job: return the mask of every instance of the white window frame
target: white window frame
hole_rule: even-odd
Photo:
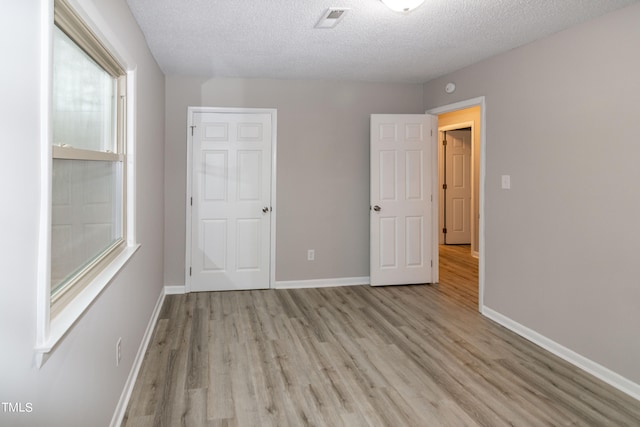
[[[72,297],[60,304],[55,303],[55,314],[52,309],[51,284],[51,227],[52,205],[52,178],[53,158],[69,155],[74,159],[80,150],[52,147],[52,89],[54,10],[54,0],[41,0],[42,5],[41,26],[41,60],[43,65],[41,71],[40,127],[41,131],[41,207],[40,212],[37,295],[36,364],[40,367],[57,344],[130,259],[140,246],[135,240],[135,121],[135,88],[136,78],[135,65],[128,58],[122,47],[117,49],[108,41],[117,39],[105,24],[98,25],[85,10],[70,5],[67,0],[55,0],[55,8],[66,11],[61,19],[58,13],[55,20],[71,18],[71,26],[82,25],[87,28],[95,40],[121,67],[120,72],[124,71],[126,78],[125,116],[118,118],[124,121],[122,153],[106,155],[119,159],[124,159],[124,180],[126,186],[123,190],[123,221],[126,225],[123,230],[123,242],[82,275],[79,291],[71,293]],[[103,54],[99,50],[88,53],[93,57]]]

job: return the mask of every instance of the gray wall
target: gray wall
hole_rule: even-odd
[[[186,142],[187,106],[278,108],[277,158],[277,200],[276,281],[361,277],[369,274],[369,115],[373,113],[423,113],[422,86],[415,84],[389,84],[324,81],[302,81],[211,79],[168,76],[166,80],[165,227],[166,238],[165,257],[165,285],[184,285],[186,161]],[[315,262],[307,262],[307,249],[316,249]]]
[[[484,301],[486,306],[635,382],[640,384],[640,334],[640,284],[638,270],[640,250],[640,167],[640,138],[637,130],[640,117],[640,24],[640,4],[629,7],[430,82],[424,85],[424,101],[427,109],[482,95],[486,96],[486,252],[486,279]],[[500,190],[501,174],[511,174],[512,190]],[[455,82],[458,88],[453,95],[444,94],[444,84],[449,81]]]
[[[153,309],[162,289],[163,206],[164,78],[148,50],[145,41],[124,0],[77,1],[97,14],[101,25],[117,36],[113,44],[124,46],[136,63],[138,72],[137,109],[137,235],[142,247],[57,346],[40,370],[34,365],[34,348],[36,341],[36,295],[40,187],[40,126],[39,122],[40,88],[40,1],[15,1],[5,6],[0,18],[3,35],[0,39],[0,49],[12,66],[1,67],[0,132],[3,149],[0,192],[3,202],[0,219],[4,226],[0,262],[0,402],[32,403],[33,413],[11,414],[0,411],[0,425],[104,426],[109,424],[122,391]],[[118,337],[122,337],[122,360],[119,367],[115,367],[115,345]]]

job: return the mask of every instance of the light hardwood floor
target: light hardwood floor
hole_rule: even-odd
[[[439,245],[439,263],[440,283],[436,285],[439,292],[449,297],[457,303],[464,307],[474,310],[478,310],[478,260],[471,255],[471,250],[470,245]]]
[[[441,247],[441,284],[373,288],[368,286],[315,289],[225,292],[167,296],[125,415],[124,426],[500,426],[579,426],[640,426],[640,403],[481,316],[477,311],[477,263],[463,247]]]

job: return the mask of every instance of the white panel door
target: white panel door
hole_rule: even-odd
[[[432,189],[431,182],[433,125],[435,117],[427,115],[398,115],[372,114],[371,119],[371,202],[370,225],[370,279],[372,285],[387,285],[429,283],[432,278],[432,204],[431,199]]]
[[[269,287],[270,269],[270,246],[272,124],[270,113],[237,113],[193,112],[192,159],[191,254],[191,291],[262,289]]]
[[[470,224],[471,194],[471,130],[455,130],[446,132],[447,139],[446,156],[446,181],[447,185],[446,196],[446,244],[471,244]]]

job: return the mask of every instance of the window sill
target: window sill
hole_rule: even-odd
[[[37,367],[41,367],[46,359],[46,357],[73,326],[86,310],[120,271],[128,262],[141,246],[139,243],[135,245],[126,246],[123,251],[86,286],[56,317],[50,320],[48,331],[45,335],[45,339],[35,347]]]

